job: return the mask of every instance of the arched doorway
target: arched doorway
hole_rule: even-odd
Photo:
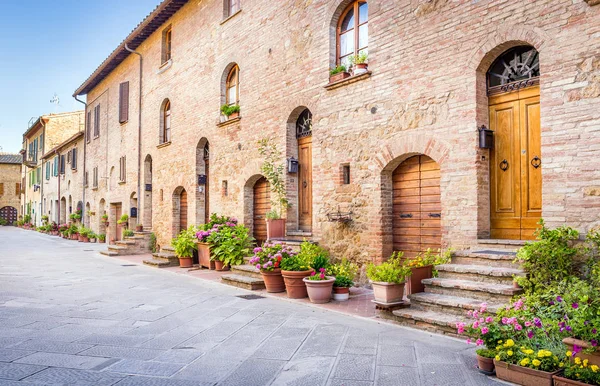
[[[271,209],[270,198],[270,189],[269,184],[265,177],[261,177],[254,185],[253,190],[253,235],[258,245],[262,245],[263,242],[267,240],[266,218],[265,217],[266,213]]]
[[[310,232],[312,229],[312,114],[309,109],[304,109],[300,114],[296,122],[296,135],[298,146],[298,161],[299,165],[298,178],[298,226],[299,230]]]
[[[144,162],[144,196],[143,219],[143,224],[146,229],[152,229],[152,192],[153,188],[152,183],[152,157],[149,155],[147,155]]]
[[[532,46],[517,46],[506,51],[496,59],[487,72],[487,86],[489,106],[489,126],[494,132],[494,146],[490,153],[490,208],[491,238],[506,239],[532,239],[542,212],[542,169],[539,78],[540,73],[538,52]]]
[[[210,214],[209,203],[209,166],[210,152],[208,140],[206,138],[202,138],[198,143],[196,149],[196,170],[197,184],[198,186],[195,193],[196,201],[196,214],[195,218],[198,225],[209,221]]]
[[[172,234],[175,238],[182,230],[187,229],[188,225],[188,215],[187,194],[186,190],[182,186],[176,188],[173,194],[172,198],[173,206],[172,229]]]
[[[393,242],[394,250],[403,252],[405,257],[410,258],[414,257],[419,253],[425,251],[429,248],[436,250],[441,248],[441,210],[440,171],[439,164],[426,155],[415,155],[402,162],[394,171],[392,175],[393,195]]]
[[[0,218],[4,219],[7,223],[9,225],[11,225],[18,220],[18,212],[16,208],[8,206],[7,206],[0,209]]]

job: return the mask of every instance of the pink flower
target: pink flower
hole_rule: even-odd
[[[517,322],[514,326],[515,330],[520,331],[524,328],[519,324]]]
[[[474,310],[473,312],[473,316],[474,318],[478,318],[479,317],[478,313],[479,314],[477,310]]]
[[[480,322],[477,321],[473,322],[472,327],[472,328],[477,329],[479,327],[479,323]]]
[[[526,327],[528,327],[532,326],[532,323],[528,321],[527,321],[524,323]]]
[[[468,310],[467,313],[467,314],[470,318],[473,314],[473,311],[472,310]]]
[[[480,307],[480,312],[482,313],[486,312],[487,308],[487,302],[486,304],[485,302],[481,304]]]
[[[493,323],[493,317],[489,316],[488,316],[485,321],[487,322],[485,323],[491,324],[489,323]]]
[[[476,345],[479,346],[483,345],[484,343],[485,342],[481,339],[477,339],[476,341]]]
[[[501,323],[505,325],[508,324],[508,319],[507,317],[503,317],[501,321],[503,322]]]
[[[467,345],[468,344],[471,344],[472,342],[470,338],[466,340]]]
[[[481,329],[481,333],[484,335],[488,333],[489,331],[490,330],[486,327],[484,327]]]

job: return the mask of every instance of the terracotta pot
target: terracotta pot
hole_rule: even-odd
[[[210,247],[208,243],[198,242],[197,245],[198,248],[198,252],[199,266],[204,267],[210,269],[215,269],[215,261],[211,261],[210,251]]]
[[[85,243],[89,243],[90,241],[91,240],[87,237],[82,237],[82,238],[81,242],[82,241]]]
[[[368,71],[368,63],[358,63],[354,65],[356,66],[355,67],[353,71],[354,75],[357,75],[365,73]]]
[[[558,374],[560,370],[551,373],[515,365],[500,361],[494,360],[496,375],[499,379],[503,380],[524,386],[553,386],[553,375]]]
[[[266,219],[267,227],[267,239],[271,239],[284,238],[286,234],[286,219]]]
[[[71,240],[78,240],[79,236],[78,234],[72,234],[71,236]]]
[[[234,119],[239,117],[239,112],[235,112],[231,114],[230,115],[228,118],[228,120]]]
[[[583,360],[588,359],[590,365],[595,365],[600,366],[600,352],[597,348],[594,352],[590,353],[585,353],[581,351],[574,356],[579,357]],[[573,346],[576,345],[584,349],[592,347],[591,345],[584,341],[573,338],[564,338],[562,342],[566,345],[569,351],[573,351]]]
[[[83,236],[79,234],[78,236],[78,240],[79,242],[83,242]]]
[[[308,296],[307,288],[303,281],[304,278],[312,274],[313,270],[299,271],[287,271],[283,270],[281,271],[285,284],[288,298],[295,299],[304,298]]]
[[[346,72],[341,72],[334,75],[330,75],[329,81],[331,82],[329,83],[334,83],[350,77],[350,73]]]
[[[212,263],[214,263],[214,269],[218,271],[227,271],[230,269],[229,265],[225,265],[224,262],[216,260]]]
[[[333,287],[333,299],[336,301],[347,301],[349,298],[349,288],[347,287]]]
[[[494,371],[495,370],[494,359],[492,358],[488,358],[478,355],[477,354],[478,369],[483,373],[487,375],[491,375]]]
[[[141,224],[137,224],[136,227],[136,231],[138,232],[142,232],[143,230],[143,225]]]
[[[281,273],[281,269],[277,268],[272,271],[261,271],[262,276],[267,292],[272,293],[280,293],[285,291],[286,289],[285,283],[283,277]]]
[[[181,268],[190,268],[193,266],[193,262],[191,257],[186,257],[188,258],[179,258],[179,263]]]
[[[105,243],[105,240],[98,239],[98,243]]]
[[[327,303],[330,301],[332,293],[332,288],[335,281],[335,277],[326,276],[326,280],[310,280],[309,277],[305,277],[303,280],[306,286],[309,298],[311,303],[318,304],[322,304]]]
[[[433,265],[426,266],[415,268],[411,268],[411,275],[408,279],[406,288],[407,292],[407,295],[423,292],[425,291],[425,287],[422,283],[423,279],[433,278]]]
[[[403,301],[404,293],[405,283],[395,284],[397,283],[377,282],[373,282],[372,284],[374,292],[375,301],[382,303],[395,303]]]
[[[558,375],[554,375],[553,378],[554,382],[554,386],[589,386],[589,384],[585,383],[575,380],[568,379]]]

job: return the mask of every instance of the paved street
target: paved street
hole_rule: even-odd
[[[478,373],[475,368],[474,349],[461,341],[271,298],[248,300],[239,297],[250,292],[203,280],[134,264],[100,255],[97,251],[106,247],[99,244],[84,244],[10,227],[0,227],[0,385],[217,385],[343,385],[347,386],[392,385],[498,385],[495,381]]]

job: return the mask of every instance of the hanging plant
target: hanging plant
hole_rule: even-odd
[[[284,174],[285,166],[282,161],[281,153],[275,144],[269,138],[264,138],[257,142],[259,146],[258,151],[264,160],[261,166],[261,172],[269,183],[270,191],[273,193],[272,208],[269,214],[269,219],[278,219],[283,218],[286,210],[290,205],[286,197],[286,190]]]

